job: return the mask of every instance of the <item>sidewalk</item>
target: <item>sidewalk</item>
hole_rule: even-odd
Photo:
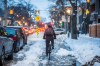
[[[80,38],[79,36],[78,40],[68,38],[67,35],[61,35],[57,36],[57,40],[56,38],[55,43],[54,51],[53,49],[51,55],[51,59],[48,63],[48,58],[46,57],[45,50],[45,40],[41,39],[43,38],[43,33],[42,33],[38,35],[38,38],[36,34],[31,35],[33,36],[27,37],[29,38],[27,46],[26,47],[25,46],[23,50],[17,53],[17,56],[15,56],[16,60],[12,61],[17,63],[13,63],[9,66],[76,66],[74,65],[80,66],[84,65],[85,66],[100,66],[100,39],[96,38],[87,37],[89,36],[87,35],[80,35]],[[18,59],[22,58],[21,59],[21,60]],[[17,62],[15,61],[18,60]],[[97,63],[94,63],[95,62]]]
[[[80,35],[78,38],[78,40],[72,39],[65,37],[67,35],[62,35],[64,36],[60,36],[56,37],[59,38],[56,40],[60,41],[58,43],[62,41],[66,42],[63,44],[68,47],[69,46],[71,50],[71,51],[66,50],[69,51],[65,54],[68,55],[68,54],[73,56],[78,59],[76,60],[81,63],[83,65],[87,63],[88,62],[94,61],[92,60],[96,57],[94,56],[98,56],[99,58],[100,54],[100,38],[94,38],[90,37],[87,35]],[[99,61],[100,63],[100,58]]]
[[[73,63],[74,65],[76,61],[76,65],[81,66],[81,65],[85,65],[87,63],[89,64],[86,65],[89,66],[87,65],[92,64],[87,62],[90,62],[94,60],[93,59],[97,56],[99,57],[100,55],[100,39],[98,38],[92,38],[87,35],[80,35],[80,38],[79,36],[78,40],[67,38],[67,35],[59,35],[55,41],[55,48],[52,52],[51,55],[51,59],[49,63],[50,65],[51,66],[57,65],[58,66],[70,66],[68,65],[74,66]],[[97,62],[95,59],[94,61],[96,62]],[[95,62],[93,62],[92,66],[94,63]],[[42,62],[44,61],[43,59]],[[100,62],[100,60],[98,61],[99,62]]]

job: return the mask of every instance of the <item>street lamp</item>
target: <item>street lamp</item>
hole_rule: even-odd
[[[90,0],[86,0],[87,3],[90,3]]]
[[[19,17],[19,15],[16,16]]]
[[[13,16],[14,12],[12,8],[9,12],[9,13],[11,16],[11,25],[13,25]]]
[[[15,12],[11,9],[9,13],[11,14],[9,15],[13,15],[14,13]]]
[[[65,10],[68,15],[71,15],[72,13],[72,8],[71,7],[67,7],[66,10]]]
[[[72,13],[72,8],[71,7],[67,7],[65,11],[65,12],[67,15],[67,26],[68,36],[69,38],[70,26],[70,20],[71,22],[70,18]]]

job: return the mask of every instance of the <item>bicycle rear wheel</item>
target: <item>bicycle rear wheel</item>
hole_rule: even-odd
[[[51,48],[51,44],[49,44],[48,51],[48,60],[50,60]]]

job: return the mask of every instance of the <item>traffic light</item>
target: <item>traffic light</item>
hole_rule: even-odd
[[[40,10],[35,10],[36,15],[37,14],[40,14]]]

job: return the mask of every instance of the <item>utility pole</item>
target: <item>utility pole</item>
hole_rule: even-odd
[[[7,7],[7,0],[4,0],[4,21],[3,26],[7,26],[7,12],[8,14]]]

